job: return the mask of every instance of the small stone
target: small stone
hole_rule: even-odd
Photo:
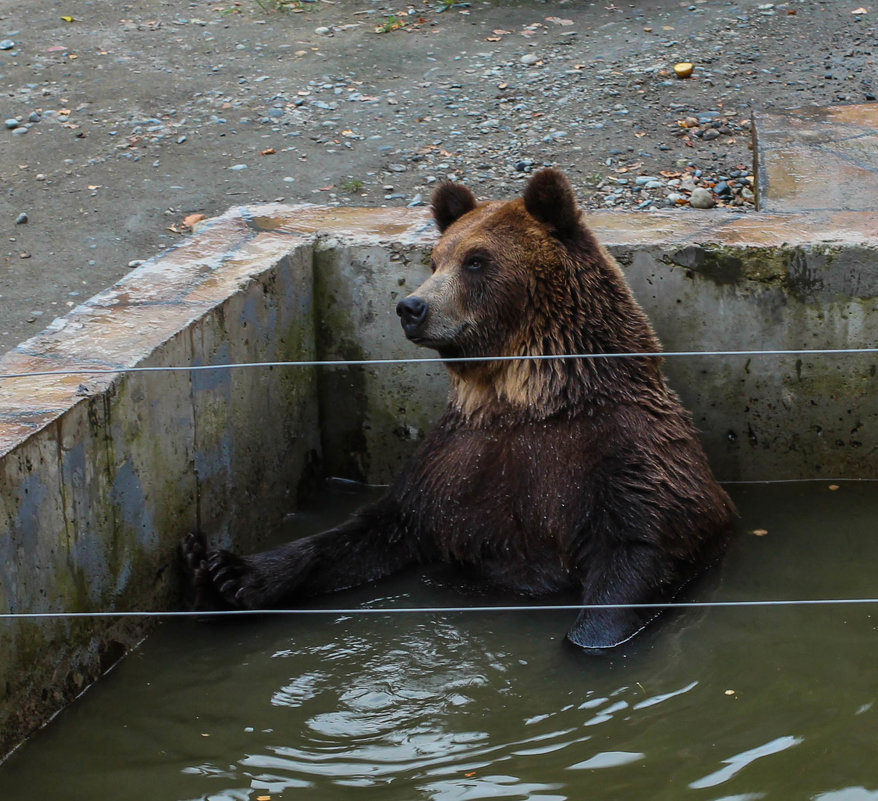
[[[16,219],[15,224],[19,225],[28,223],[29,219],[27,213],[20,213]]]
[[[5,120],[5,127],[8,129],[16,129],[19,125],[18,119],[14,118],[9,118]]]
[[[723,196],[728,196],[732,194],[732,190],[730,186],[724,181],[723,181],[716,184],[713,191],[718,195]]]
[[[144,263],[144,260],[135,259],[130,261],[127,266],[130,269],[134,269],[140,266]]]
[[[697,188],[692,191],[689,201],[691,207],[701,209],[709,209],[715,207],[715,200],[709,190],[702,188]]]
[[[244,170],[248,168],[248,165],[241,163],[242,164],[237,164],[230,167],[229,166],[229,170],[234,171],[239,171]]]
[[[391,164],[388,166],[388,170],[395,173],[399,173],[406,172],[407,167],[406,169],[405,165],[399,164]]]
[[[42,118],[41,112],[34,111],[30,113],[28,118],[29,122],[34,123],[40,122]]]
[[[711,128],[704,132],[703,137],[702,137],[704,141],[711,141],[717,139],[721,135],[719,130],[715,128]]]
[[[520,64],[527,66],[531,66],[536,64],[540,61],[540,57],[535,54],[526,54],[520,58]]]
[[[187,137],[184,135],[179,136],[176,141],[177,144],[181,144],[187,141]]]
[[[407,205],[410,207],[414,207],[423,206],[424,202],[421,194],[417,193]]]
[[[675,64],[674,71],[677,77],[683,79],[691,77],[694,70],[694,64],[687,62],[683,62]]]
[[[320,35],[327,36],[331,34],[332,32],[331,28],[326,26],[320,26],[315,29],[315,34]]]
[[[29,128],[25,126],[21,126],[21,127],[16,128],[11,132],[14,134],[19,135],[23,135],[27,133],[29,129]]]
[[[13,49],[15,46],[15,41],[8,39],[0,41],[0,50],[4,51]]]

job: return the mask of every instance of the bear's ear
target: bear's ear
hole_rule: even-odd
[[[526,210],[540,222],[555,229],[558,235],[564,238],[577,232],[580,228],[580,215],[573,190],[566,176],[558,170],[546,169],[535,174],[528,182],[523,193],[523,197]]]
[[[432,213],[440,232],[444,232],[452,223],[476,207],[477,202],[472,192],[465,185],[449,182],[439,186],[433,194],[431,202]]]

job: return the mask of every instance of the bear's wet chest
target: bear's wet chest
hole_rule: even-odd
[[[471,565],[500,583],[526,592],[544,592],[565,589],[572,583],[568,572],[570,545],[584,525],[591,472],[600,455],[600,442],[585,429],[566,420],[502,430],[439,429],[421,446],[402,490],[403,511],[408,526],[427,550],[443,560]]]

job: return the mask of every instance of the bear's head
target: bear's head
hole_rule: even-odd
[[[480,361],[447,361],[454,385],[454,403],[467,414],[502,405],[528,409],[539,414],[552,414],[577,399],[603,368],[586,359],[495,361],[490,356],[547,356],[585,353],[654,352],[659,347],[645,316],[632,297],[620,269],[587,228],[569,182],[561,172],[549,169],[536,173],[526,185],[522,197],[511,201],[480,203],[464,185],[448,183],[437,188],[432,200],[433,216],[442,235],[432,253],[431,276],[414,292],[396,305],[405,334],[414,343],[435,349],[444,359],[474,358]]]

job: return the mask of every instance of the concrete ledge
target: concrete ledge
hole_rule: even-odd
[[[237,208],[203,225],[196,234],[0,359],[0,612],[158,609],[177,604],[176,545],[184,532],[199,525],[221,541],[250,547],[295,504],[296,489],[313,464],[330,473],[382,483],[394,473],[444,405],[447,382],[439,365],[259,369],[95,375],[90,370],[312,359],[387,358],[432,355],[407,344],[398,329],[394,303],[424,280],[435,234],[425,209],[373,210],[268,205]],[[878,332],[878,213],[742,214],[716,212],[594,213],[589,223],[620,261],[668,350],[718,350],[875,347]],[[697,420],[720,478],[878,477],[878,355],[668,359],[667,371]],[[5,752],[90,682],[145,630],[140,622],[0,621],[0,754]],[[1,378],[5,375],[60,369],[82,370],[74,376]]]

